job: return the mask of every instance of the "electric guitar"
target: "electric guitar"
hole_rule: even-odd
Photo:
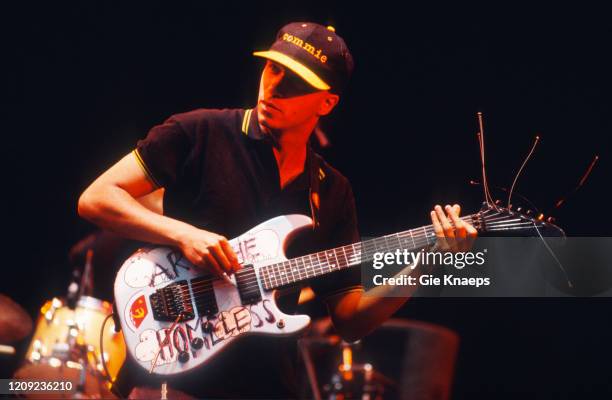
[[[300,230],[311,228],[311,219],[303,215],[286,215],[274,218],[260,224],[230,242],[243,268],[230,278],[234,284],[205,273],[191,264],[177,249],[166,247],[140,249],[124,262],[116,277],[114,289],[118,315],[129,354],[143,368],[160,375],[173,375],[191,370],[208,362],[227,346],[244,336],[255,334],[283,336],[299,333],[308,326],[310,319],[307,315],[289,315],[280,311],[275,302],[275,290],[360,264],[372,256],[372,251],[394,251],[399,248],[417,252],[435,243],[436,237],[432,225],[426,226],[291,259],[285,258],[285,250],[289,242]],[[517,236],[534,235],[549,229],[562,234],[562,230],[548,221],[486,203],[479,212],[462,218],[482,233],[509,234]]]

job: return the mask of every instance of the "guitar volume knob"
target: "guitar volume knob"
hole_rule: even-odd
[[[181,351],[178,355],[178,361],[181,363],[186,363],[190,358],[189,353],[185,351]]]
[[[202,338],[196,337],[197,338],[193,338],[191,342],[191,347],[192,347],[197,350],[201,349],[202,348],[204,343]]]

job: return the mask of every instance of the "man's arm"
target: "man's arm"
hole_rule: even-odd
[[[157,213],[144,206],[136,199],[147,195],[157,189],[141,168],[134,154],[129,153],[94,181],[83,193],[79,199],[78,210],[80,216],[103,228],[133,239],[153,243],[178,247],[193,264],[209,269],[220,275],[224,272],[231,273],[241,268],[227,239],[214,233],[199,229],[191,225]]]
[[[410,297],[417,286],[404,287],[388,286],[378,286],[370,290],[366,297],[363,290],[346,292],[330,297],[327,301],[327,306],[335,328],[344,339],[348,341],[358,340],[374,330],[394,314]],[[477,232],[471,225],[459,219],[460,206],[445,206],[448,218],[440,206],[436,206],[431,215],[433,226],[439,243],[445,251],[465,251],[471,247],[471,243],[476,236]],[[399,273],[417,277],[424,271],[418,266],[413,269],[407,267]]]
[[[164,188],[160,188],[150,193],[139,198],[137,198],[137,201],[146,208],[158,214],[162,215],[164,214],[163,207],[163,198],[165,190]]]

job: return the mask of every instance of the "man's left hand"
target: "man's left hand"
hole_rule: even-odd
[[[462,208],[457,204],[452,206],[446,205],[443,210],[440,205],[436,205],[430,214],[434,229],[438,242],[438,248],[440,251],[461,252],[467,251],[471,249],[473,242],[477,235],[477,230],[470,224],[458,217]]]

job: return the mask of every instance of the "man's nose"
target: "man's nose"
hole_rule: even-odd
[[[270,77],[268,84],[266,86],[266,90],[271,98],[276,97],[282,97],[281,85],[285,76],[284,70]]]

